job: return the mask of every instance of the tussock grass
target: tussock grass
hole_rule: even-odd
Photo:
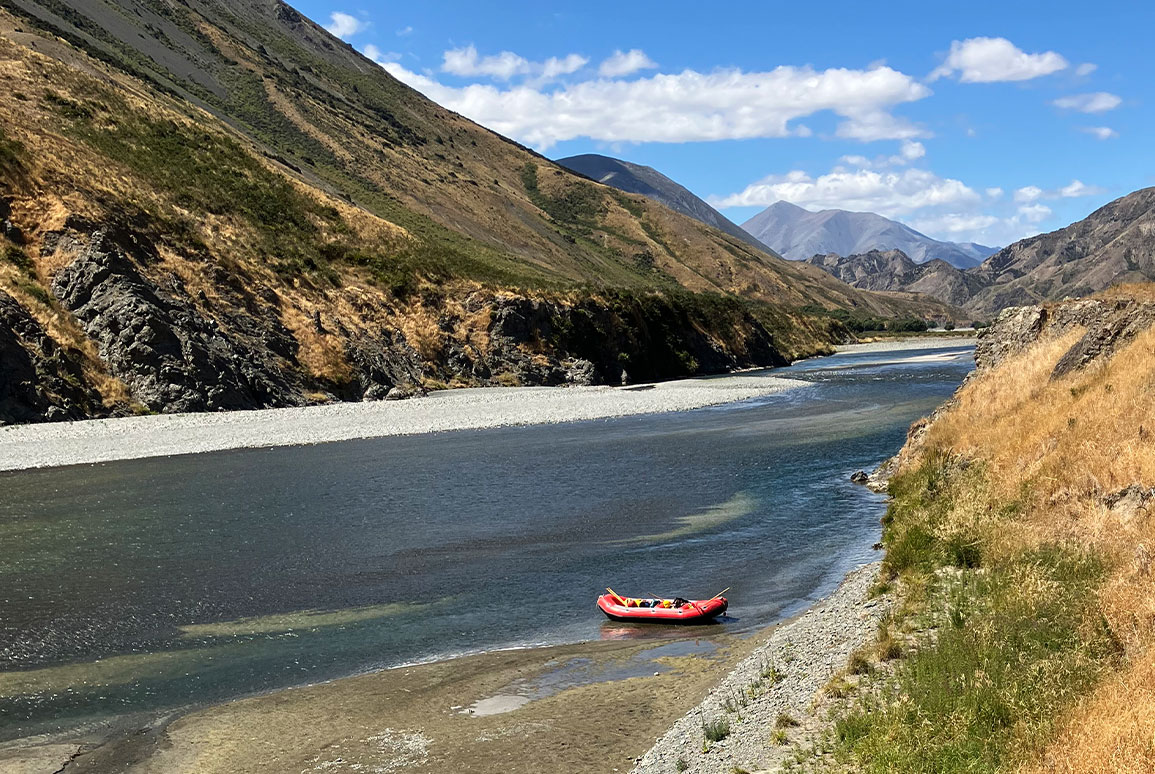
[[[730,722],[728,718],[723,717],[703,724],[703,735],[707,742],[712,743],[721,741],[727,737],[731,732]]]
[[[892,675],[855,699],[855,708],[837,722],[832,738],[836,759],[864,772],[1067,772],[1155,770],[1155,595],[1151,594],[1151,551],[1155,546],[1155,523],[1145,505],[1106,506],[1105,497],[1130,485],[1155,486],[1155,331],[1146,332],[1110,358],[1052,382],[1054,364],[1083,333],[1077,329],[1059,339],[1046,341],[967,384],[890,486],[894,500],[884,522],[884,577],[902,593],[895,620],[880,628],[876,650],[881,661],[902,656]],[[910,632],[917,648],[906,652],[894,629]]]

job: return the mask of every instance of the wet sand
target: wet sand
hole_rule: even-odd
[[[716,683],[764,638],[740,639],[724,634],[723,627],[702,627],[700,639],[624,640],[488,653],[440,662],[368,674],[226,703],[123,731],[111,739],[27,740],[0,746],[0,771],[12,771],[20,758],[40,764],[22,771],[51,773],[79,751],[67,771],[185,774],[235,774],[281,772],[495,772],[522,774],[626,771],[674,721],[703,698]],[[470,708],[502,708],[510,710],[488,714]]]

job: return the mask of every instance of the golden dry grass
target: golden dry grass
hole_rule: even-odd
[[[1088,550],[1104,558],[1110,571],[1099,593],[1102,616],[1127,653],[1122,670],[1059,721],[1057,737],[1021,769],[1032,774],[1047,772],[1155,772],[1155,597],[1151,574],[1155,521],[1145,505],[1107,506],[1104,498],[1131,485],[1155,486],[1155,329],[1149,330],[1108,359],[1055,381],[1050,378],[1054,365],[1083,332],[1077,330],[1057,339],[1044,341],[997,368],[977,376],[959,392],[956,403],[928,430],[925,449],[944,449],[985,464],[989,492],[974,492],[973,508],[960,504],[951,512],[961,532],[969,519],[997,521],[994,540],[983,551],[1000,553],[1055,543]],[[995,520],[990,503],[1015,502],[1020,506],[1016,518]],[[1155,285],[1137,288],[1142,297],[1155,296]]]

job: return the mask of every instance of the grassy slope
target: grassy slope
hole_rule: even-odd
[[[534,287],[584,284],[653,289],[681,286],[694,291],[735,293],[751,299],[794,306],[808,303],[853,308],[890,316],[943,312],[940,304],[910,297],[890,298],[854,290],[818,270],[780,260],[638,196],[625,195],[579,177],[425,99],[287,7],[267,0],[202,4],[194,11],[170,4],[144,3],[143,18],[123,10],[120,3],[96,1],[76,11],[60,0],[32,1],[44,24],[93,55],[164,90],[202,104],[259,149],[287,162],[309,184],[354,201],[361,209],[401,227],[439,257],[438,267],[460,278]]]
[[[1155,598],[1151,595],[1150,555],[1155,523],[1145,508],[1109,508],[1104,497],[1132,484],[1155,485],[1155,455],[1147,429],[1155,426],[1155,330],[1150,330],[1108,360],[1052,382],[1051,369],[1080,333],[1045,342],[968,382],[908,458],[890,486],[894,500],[886,518],[884,579],[899,588],[904,603],[885,636],[904,638],[918,648],[885,678],[865,683],[854,709],[837,722],[830,746],[839,764],[867,771],[954,772],[1147,772],[1155,770],[1155,626]]]

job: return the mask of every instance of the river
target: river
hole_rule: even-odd
[[[641,629],[607,622],[592,604],[607,584],[622,593],[707,597],[729,586],[730,616],[717,626],[747,632],[799,611],[831,590],[848,569],[874,558],[883,499],[848,481],[851,472],[875,465],[900,447],[909,424],[948,398],[972,367],[970,347],[899,352],[860,352],[816,359],[766,373],[807,382],[803,387],[755,400],[681,413],[140,460],[0,474],[0,740],[84,726],[403,664],[492,649],[632,636],[680,636],[675,628]]]

